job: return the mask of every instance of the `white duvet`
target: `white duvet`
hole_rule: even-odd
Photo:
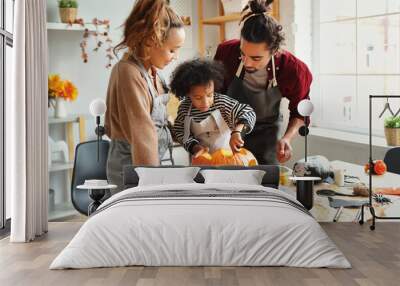
[[[351,268],[350,264],[313,217],[296,207],[278,200],[249,197],[196,197],[146,198],[117,201],[122,198],[138,192],[182,190],[204,192],[211,189],[219,191],[262,191],[269,195],[278,196],[297,203],[295,199],[275,189],[251,185],[215,184],[182,184],[176,185],[138,187],[128,189],[110,198],[100,206],[98,213],[88,219],[72,240],[51,264],[50,269],[106,267],[126,266],[131,265],[161,266],[277,266]]]

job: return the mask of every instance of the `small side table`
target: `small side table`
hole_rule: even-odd
[[[292,177],[288,178],[296,182],[296,198],[299,202],[303,204],[304,207],[309,210],[312,209],[314,197],[313,196],[314,191],[313,189],[314,185],[314,181],[319,181],[322,179],[319,177]]]
[[[89,216],[96,211],[99,206],[101,205],[101,201],[103,198],[106,192],[106,190],[117,188],[117,185],[97,186],[80,185],[76,187],[78,188],[76,189],[82,189],[88,190],[89,197],[94,201],[88,205],[88,215]]]

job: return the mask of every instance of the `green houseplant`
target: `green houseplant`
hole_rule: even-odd
[[[385,135],[387,142],[388,146],[399,146],[400,144],[400,116],[392,116],[385,119],[385,124],[384,122],[385,130]]]
[[[58,3],[59,10],[61,22],[70,24],[74,23],[77,17],[77,12],[78,4],[76,0],[59,0]]]

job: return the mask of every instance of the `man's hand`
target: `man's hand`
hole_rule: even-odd
[[[292,154],[292,148],[289,141],[287,139],[281,138],[277,143],[276,150],[278,162],[283,163],[287,161],[291,158]]]
[[[193,147],[193,157],[196,158],[203,154],[204,153],[205,153],[209,152],[209,148],[207,147],[205,147],[199,144],[198,144]]]
[[[241,136],[240,132],[233,132],[230,139],[230,146],[233,152],[239,152],[241,147],[243,147],[244,143],[244,142]]]

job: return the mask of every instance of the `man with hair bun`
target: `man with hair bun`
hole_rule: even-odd
[[[281,25],[267,13],[273,0],[250,0],[243,10],[241,22],[241,40],[230,40],[219,45],[214,59],[224,64],[226,71],[222,92],[239,101],[250,105],[255,111],[257,117],[255,126],[252,133],[246,136],[245,147],[255,155],[260,164],[276,164],[288,161],[292,155],[291,141],[297,134],[300,127],[304,125],[304,120],[297,110],[297,105],[301,100],[309,98],[310,87],[312,80],[312,74],[304,63],[289,52],[281,49],[284,39]],[[283,96],[289,100],[290,117],[288,126],[282,138],[278,138],[279,129],[282,122],[282,114],[280,114],[280,103]]]

